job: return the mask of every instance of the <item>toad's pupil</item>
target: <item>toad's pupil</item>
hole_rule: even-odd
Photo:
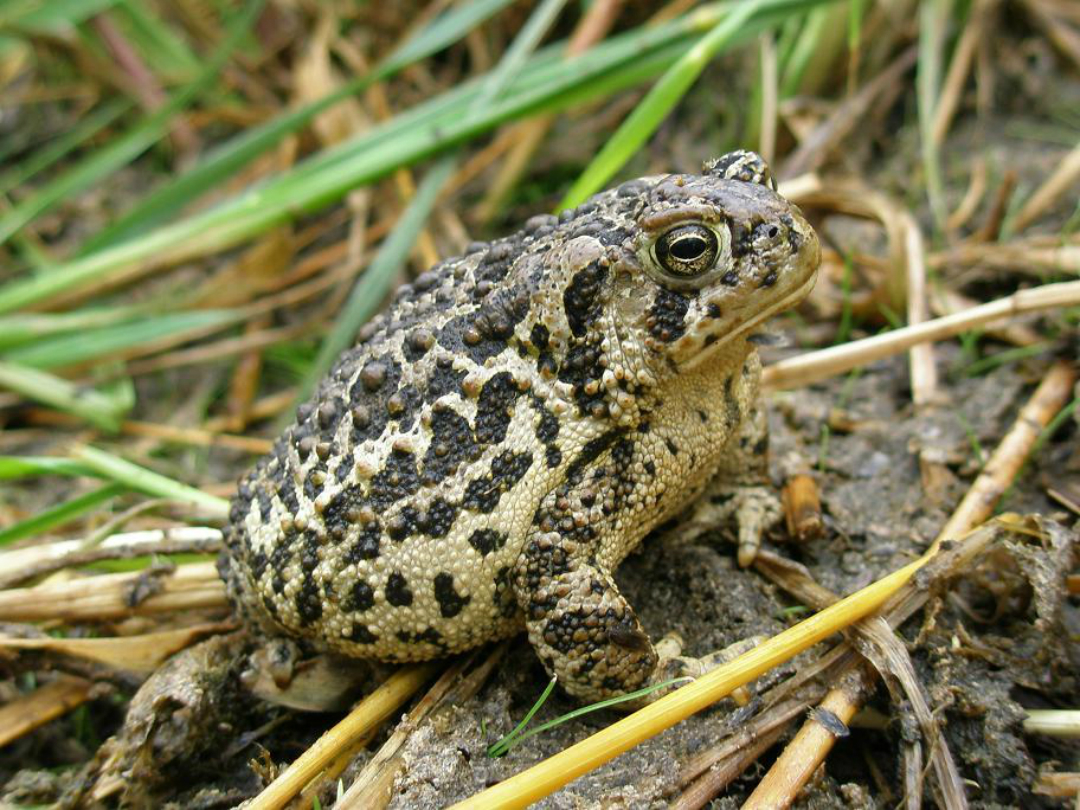
[[[678,239],[672,244],[670,252],[673,257],[680,260],[687,261],[695,259],[701,256],[707,249],[707,243],[700,237],[695,235],[683,237]]]

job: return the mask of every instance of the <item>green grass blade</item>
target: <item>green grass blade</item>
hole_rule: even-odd
[[[245,319],[245,314],[238,310],[198,310],[151,316],[95,329],[43,338],[29,344],[8,350],[3,355],[4,359],[41,369],[55,368],[75,365],[106,356],[170,339],[195,339]]]
[[[95,390],[73,384],[69,381],[35,369],[6,362],[0,362],[0,388],[6,388],[29,398],[77,417],[107,431],[118,431],[122,417],[130,407],[130,403],[117,397],[112,397]]]
[[[215,517],[226,518],[228,513],[228,501],[146,469],[128,461],[91,446],[84,445],[74,450],[73,459],[84,464],[103,477],[149,495],[192,504],[205,508]]]
[[[410,38],[387,57],[383,67],[388,74],[439,51],[456,42],[473,29],[510,4],[514,0],[474,0],[470,2],[461,4],[443,13],[415,35]]]
[[[145,313],[147,307],[138,305],[124,307],[108,308],[86,308],[67,313],[34,313],[0,316],[0,352],[47,337],[119,324],[131,320],[134,316]]]
[[[133,45],[137,46],[148,65],[152,65],[154,72],[167,82],[187,81],[197,77],[201,65],[201,59],[190,50],[182,38],[175,33],[172,28],[150,13],[151,6],[143,1],[119,0],[113,14]]]
[[[943,230],[948,213],[946,203],[939,148],[935,142],[932,133],[940,93],[945,41],[953,4],[951,0],[924,0],[919,9],[919,35],[916,86],[921,155],[930,207],[938,230]]]
[[[241,133],[213,151],[201,162],[137,202],[129,212],[88,240],[80,247],[79,255],[85,255],[126,240],[162,222],[205,193],[219,187],[224,179],[233,175],[257,157],[276,145],[287,135],[304,127],[320,114],[346,98],[359,94],[376,82],[384,80],[403,68],[456,42],[474,27],[508,4],[512,0],[481,0],[445,13],[409,39],[380,65],[323,97]]]
[[[794,40],[784,62],[783,78],[781,84],[781,97],[787,98],[798,94],[816,50],[822,40],[824,27],[828,21],[827,9],[817,8],[807,14],[794,36]]]
[[[758,14],[766,4],[766,0],[747,0],[733,7],[710,32],[686,52],[659,80],[585,169],[559,205],[559,210],[576,206],[601,189],[648,139],[698,78],[708,63],[740,33],[752,16]]]
[[[0,547],[30,537],[66,524],[83,514],[91,511],[126,491],[125,487],[116,483],[110,483],[92,491],[56,505],[0,531]]]
[[[87,465],[67,458],[55,457],[7,456],[0,456],[0,480],[11,480],[44,475],[85,476],[102,477]]]
[[[199,77],[172,97],[166,104],[143,120],[125,135],[112,141],[106,146],[39,189],[0,217],[0,244],[4,243],[21,228],[65,199],[88,188],[109,174],[126,165],[153,145],[166,133],[173,117],[192,102],[211,84],[239,41],[248,31],[262,5],[264,0],[249,0],[244,9],[229,25],[228,32],[222,43],[211,56]]]
[[[488,75],[470,109],[472,115],[491,101],[501,96],[508,85],[520,72],[527,58],[536,48],[565,5],[566,0],[543,0],[539,7],[534,11],[496,66]]]
[[[114,6],[117,0],[7,0],[0,4],[0,29],[7,29],[35,34],[49,34],[59,37],[73,26]]]
[[[509,751],[531,721],[533,717],[547,700],[557,684],[557,677],[552,677],[540,696],[534,703],[523,718],[511,732],[488,748],[487,753],[488,758],[495,758],[503,756]]]

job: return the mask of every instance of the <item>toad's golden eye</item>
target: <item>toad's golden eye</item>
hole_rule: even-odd
[[[716,261],[718,252],[718,242],[716,234],[708,228],[697,224],[687,224],[675,228],[663,234],[655,243],[654,252],[655,258],[664,271],[677,278],[691,278],[702,274],[712,269]]]

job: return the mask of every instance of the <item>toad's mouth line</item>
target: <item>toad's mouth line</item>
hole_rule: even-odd
[[[793,306],[803,299],[811,290],[816,282],[817,276],[816,271],[802,284],[790,293],[735,328],[723,337],[679,366],[681,370],[693,370],[705,362],[721,349],[735,339],[747,333],[774,315]]]

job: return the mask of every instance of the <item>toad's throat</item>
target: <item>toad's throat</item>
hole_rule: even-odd
[[[754,314],[742,323],[736,326],[711,345],[679,365],[680,371],[688,371],[696,369],[707,362],[721,350],[735,339],[745,335],[756,327],[776,314],[794,306],[807,296],[812,289],[816,281],[816,273],[808,278],[805,282],[786,296],[778,300],[768,307]]]

